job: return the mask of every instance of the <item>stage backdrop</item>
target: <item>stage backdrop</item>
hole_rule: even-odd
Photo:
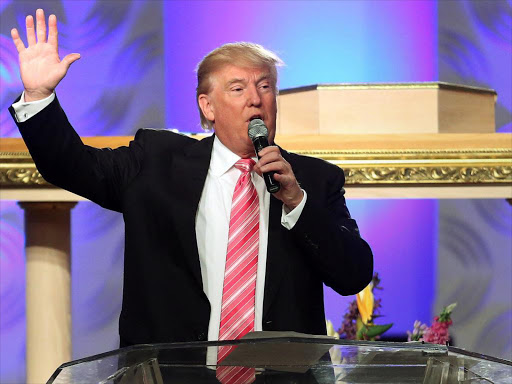
[[[466,348],[512,360],[512,207],[505,200],[497,199],[489,200],[480,199],[476,200],[439,200],[439,244],[438,248],[435,311],[439,311],[447,303],[458,301],[458,306],[453,315],[455,325],[453,331],[456,343]],[[439,80],[496,89],[498,95],[496,114],[497,132],[512,132],[512,1],[493,1],[440,1],[438,13],[439,35]]]
[[[19,137],[6,109],[22,90],[17,64],[17,53],[10,40],[10,29],[15,26],[23,30],[24,16],[39,7],[59,18],[61,53],[79,52],[83,57],[74,65],[56,92],[72,123],[81,136],[108,135],[132,135],[141,127],[174,128],[184,132],[200,132],[195,102],[195,65],[208,51],[223,43],[242,40],[258,42],[277,52],[287,64],[280,72],[280,88],[324,82],[379,82],[434,81],[453,72],[451,80],[472,81],[497,89],[499,94],[498,128],[510,130],[510,89],[505,84],[503,72],[510,69],[501,61],[511,58],[511,43],[506,34],[511,22],[509,1],[486,2],[483,6],[467,1],[456,2],[447,15],[441,14],[442,6],[433,1],[193,1],[14,1],[0,0],[0,120],[2,137]],[[510,254],[511,208],[501,201],[444,203],[433,200],[352,200],[347,203],[375,254],[375,265],[382,278],[383,321],[395,323],[392,333],[405,333],[416,319],[429,322],[435,310],[453,300],[460,301],[455,329],[457,345],[478,350],[476,335],[466,336],[466,329],[485,331],[478,315],[491,306],[496,309],[490,318],[493,335],[500,335],[502,328],[511,325]],[[73,335],[73,358],[118,348],[117,324],[121,302],[124,226],[121,216],[83,201],[73,211],[72,227]],[[2,202],[0,221],[0,383],[23,382],[25,349],[23,222],[21,209],[13,202]],[[350,297],[343,299],[326,288],[326,315],[338,328]],[[510,354],[512,342],[509,334],[501,336],[498,348],[486,343],[485,352],[503,356]],[[478,305],[467,296],[456,294],[475,281],[479,277]],[[481,221],[477,231],[467,231],[467,222]],[[468,34],[481,49],[467,48]],[[461,29],[454,29],[462,16],[468,23]],[[450,28],[457,38],[445,38],[445,30]],[[470,204],[472,209],[459,209],[457,204]],[[458,261],[468,268],[450,268]],[[498,284],[491,278],[499,272],[501,277]],[[445,226],[461,236],[451,237]],[[473,281],[465,282],[471,267]],[[478,246],[466,243],[468,238],[476,240]],[[454,243],[463,245],[453,252]]]

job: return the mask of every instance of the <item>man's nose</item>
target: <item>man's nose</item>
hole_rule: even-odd
[[[261,96],[260,96],[258,88],[255,86],[250,86],[249,88],[248,86],[247,101],[249,106],[259,106],[261,103]]]

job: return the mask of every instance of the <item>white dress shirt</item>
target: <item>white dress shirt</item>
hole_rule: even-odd
[[[196,218],[196,234],[202,277],[203,289],[210,302],[211,309],[208,333],[208,341],[218,341],[219,334],[223,287],[232,199],[236,183],[242,172],[233,165],[241,158],[232,152],[215,136],[211,157],[210,165],[201,197]],[[258,194],[260,208],[259,241],[259,248],[256,285],[255,310],[255,331],[262,331],[262,324],[263,306],[266,266],[270,196],[266,188],[263,178],[253,171],[250,176]],[[306,192],[299,206],[288,213],[283,203],[281,222],[288,230],[294,227],[306,202]],[[215,365],[217,348],[208,348],[207,365]]]

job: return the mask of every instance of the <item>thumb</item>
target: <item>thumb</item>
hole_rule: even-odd
[[[80,59],[81,55],[77,53],[71,53],[73,54],[69,54],[64,57],[61,62],[62,63],[65,65],[66,69],[67,70],[70,66],[73,63],[79,59]]]

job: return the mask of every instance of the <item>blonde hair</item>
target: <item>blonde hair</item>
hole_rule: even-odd
[[[273,81],[273,88],[277,95],[277,71],[276,66],[280,66],[284,65],[283,61],[273,52],[264,48],[263,46],[254,43],[244,42],[238,42],[225,44],[215,49],[206,55],[198,64],[196,70],[198,84],[196,90],[196,101],[198,105],[202,129],[209,130],[213,128],[212,122],[205,117],[201,109],[198,100],[200,94],[208,94],[211,90],[212,84],[211,79],[211,75],[220,69],[225,65],[230,64],[243,67],[267,67],[270,71]]]

